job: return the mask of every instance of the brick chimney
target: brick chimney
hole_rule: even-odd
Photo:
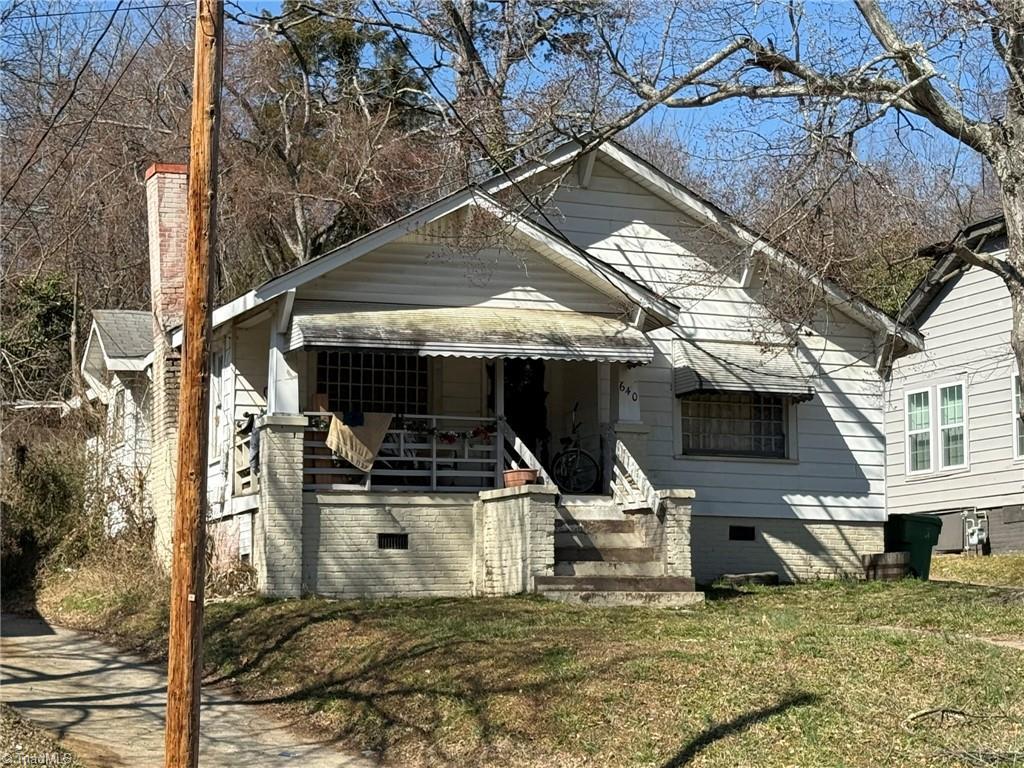
[[[152,309],[159,329],[165,331],[180,324],[183,317],[184,295],[184,261],[187,232],[187,184],[186,165],[155,163],[145,172]]]
[[[159,562],[168,568],[171,554],[177,446],[177,419],[180,360],[180,351],[170,347],[168,331],[182,323],[184,308],[184,263],[187,233],[187,178],[185,165],[155,163],[145,173],[152,309],[153,313],[154,349],[150,405],[151,452],[149,470],[149,487],[154,520],[154,550]]]

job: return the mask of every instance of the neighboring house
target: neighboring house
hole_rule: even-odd
[[[1009,344],[1012,321],[1011,297],[1003,281],[992,272],[966,264],[947,246],[928,249],[936,261],[910,298],[901,317],[925,337],[925,349],[894,361],[887,398],[886,423],[888,453],[887,476],[890,513],[929,513],[942,515],[944,523],[938,549],[955,551],[967,548],[965,527],[987,524],[991,552],[1024,550],[1024,431],[1021,420],[1021,377]],[[1000,217],[968,226],[959,236],[971,247],[996,254],[1006,248],[1005,225]]]
[[[263,591],[279,595],[469,595],[540,591],[570,600],[582,589],[656,590],[685,602],[685,590],[729,572],[774,570],[787,579],[860,575],[859,555],[881,551],[886,512],[882,383],[890,359],[922,346],[918,334],[824,281],[642,159],[613,143],[584,154],[568,142],[544,159],[453,194],[286,273],[214,310],[209,481],[211,533],[221,551],[252,563]],[[185,226],[185,172],[183,166],[156,165],[147,174],[153,307],[158,324],[152,366],[152,493],[159,551],[167,556],[171,526]],[[332,413],[390,414],[392,421],[369,474],[333,457],[325,442]],[[762,304],[763,279],[769,273],[821,297],[815,316],[792,334],[773,320]],[[571,439],[574,414],[582,425],[581,444],[599,466],[586,493],[567,493],[550,478],[562,440]],[[534,190],[555,184],[545,216],[516,213],[519,190]],[[545,484],[502,490],[502,471],[513,466],[537,468]],[[238,430],[256,413],[260,472],[250,469],[248,435]]]
[[[91,440],[93,454],[97,457],[97,469],[108,495],[107,529],[113,535],[124,528],[127,514],[145,514],[147,477],[150,459],[149,397],[154,327],[151,312],[123,310],[95,310],[81,365],[81,369],[89,400],[103,404],[106,416],[105,429]]]

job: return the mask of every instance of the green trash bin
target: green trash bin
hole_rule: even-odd
[[[942,526],[942,521],[938,516],[919,514],[891,515],[886,524],[885,536],[886,542],[886,551],[907,551],[910,555],[910,569],[913,576],[926,581],[929,577],[932,550],[938,541]]]

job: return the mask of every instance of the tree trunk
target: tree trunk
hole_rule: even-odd
[[[1002,196],[1007,233],[1007,249],[1006,260],[1018,278],[1014,280],[1005,280],[1011,296],[1012,318],[1010,342],[1017,364],[1017,370],[1024,378],[1024,282],[1020,279],[1024,274],[1024,184],[1004,185]],[[1021,417],[1024,418],[1024,403],[1023,401]]]

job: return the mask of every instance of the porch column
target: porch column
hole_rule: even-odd
[[[494,413],[496,418],[495,447],[495,488],[503,488],[504,454],[505,439],[504,434],[505,427],[504,422],[505,407],[504,394],[504,358],[499,357],[494,360]]]
[[[260,420],[260,454],[261,472],[259,512],[256,516],[257,528],[254,537],[254,563],[260,590],[269,595],[283,597],[300,597],[302,592],[303,554],[303,444],[306,422],[305,416],[269,414]]]
[[[611,365],[609,417],[613,437],[621,441],[641,466],[646,465],[648,427],[641,419],[641,400],[638,368],[630,368],[620,363]],[[614,443],[610,448],[614,455]]]
[[[299,375],[286,356],[289,342],[288,334],[294,297],[294,292],[290,292],[281,302],[271,322],[268,365],[267,414],[300,414],[299,395]]]
[[[498,596],[535,592],[537,576],[549,576],[554,574],[554,536],[558,489],[552,486],[532,486],[481,491],[474,509],[474,594],[480,596]]]
[[[691,525],[692,519],[692,505],[695,494],[693,490],[685,489],[671,489],[658,492],[661,500],[659,513],[664,525],[664,534],[663,539],[665,576],[693,578]]]

